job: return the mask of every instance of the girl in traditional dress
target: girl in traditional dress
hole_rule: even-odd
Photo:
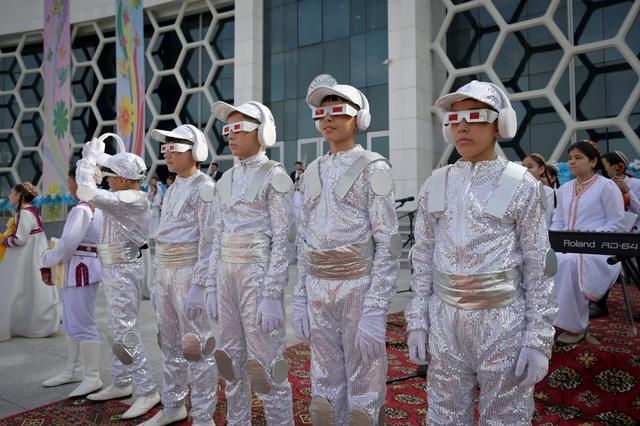
[[[523,158],[522,164],[537,180],[542,181],[542,176],[546,177],[546,182],[550,181],[550,178],[547,173],[546,166],[546,162],[542,154],[532,153]],[[555,190],[551,186],[544,185],[543,188],[546,194],[545,219],[548,227],[550,225],[557,202],[557,198],[555,194]]]
[[[568,150],[568,168],[576,178],[561,186],[557,193],[558,204],[554,214],[550,230],[606,232],[621,232],[625,231],[624,214],[624,205],[621,192],[614,182],[596,173],[600,165],[598,148],[594,142],[588,140],[575,143]],[[558,341],[565,343],[575,343],[588,336],[587,330],[589,315],[589,301],[597,301],[602,297],[615,281],[620,272],[620,264],[608,265],[606,255],[590,255],[574,253],[557,253],[558,263],[558,271],[555,277],[557,297],[559,309],[554,325],[564,330],[558,337]]]
[[[9,202],[16,206],[15,223],[12,235],[5,237],[0,242],[7,250],[0,265],[3,295],[0,299],[0,341],[9,340],[12,336],[35,337],[46,337],[56,332],[60,325],[60,315],[58,307],[58,294],[56,288],[46,286],[42,281],[40,271],[41,254],[47,249],[47,241],[41,219],[31,202],[38,194],[36,187],[29,182],[14,185],[9,196]]]

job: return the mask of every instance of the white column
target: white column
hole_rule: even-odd
[[[393,166],[393,173],[397,197],[417,196],[424,181],[431,173],[444,148],[438,119],[429,111],[446,76],[444,69],[432,57],[430,46],[438,27],[438,23],[443,21],[445,11],[440,0],[388,0],[389,89],[389,102],[390,160]],[[415,209],[417,204],[414,202],[406,204],[405,209]]]
[[[234,68],[234,103],[237,105],[251,100],[262,101],[263,93],[263,21],[264,11],[263,0],[240,0],[235,2],[235,28],[234,33],[235,39]]]

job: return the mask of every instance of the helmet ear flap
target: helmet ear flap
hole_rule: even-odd
[[[499,111],[498,124],[498,130],[501,138],[507,138],[509,139],[514,137],[517,131],[517,119],[515,111],[511,106],[506,107],[508,108],[504,108]]]
[[[455,138],[453,132],[452,126],[447,126],[443,124],[442,127],[442,133],[445,140],[448,144],[455,144]]]
[[[356,118],[356,122],[358,129],[358,131],[366,131],[370,124],[371,118],[369,111],[364,109],[360,109],[357,114]]]
[[[257,131],[258,140],[261,145],[265,147],[270,147],[274,145],[276,141],[276,130],[272,115],[265,105],[255,101],[249,102],[256,106],[260,111],[262,115],[262,124],[261,122]]]

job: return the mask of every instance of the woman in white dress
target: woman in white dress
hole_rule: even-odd
[[[157,185],[152,184],[149,186],[150,196],[149,200],[151,204],[151,217],[149,225],[149,239],[155,239],[156,233],[159,225],[162,202],[163,197],[161,192],[158,189]]]
[[[13,233],[1,241],[6,249],[3,259],[0,263],[0,277],[3,293],[0,303],[0,341],[9,340],[12,336],[35,337],[46,337],[56,332],[60,325],[60,312],[58,308],[58,294],[56,288],[45,285],[42,281],[40,271],[41,255],[47,248],[47,241],[41,220],[36,210],[30,203],[38,194],[38,190],[29,182],[15,185],[9,194],[9,202],[16,206],[15,223]]]
[[[530,173],[538,180],[542,182],[546,197],[546,206],[545,219],[548,226],[550,226],[553,215],[553,213],[557,203],[557,198],[555,194],[555,190],[551,187],[545,184],[544,185],[543,175],[548,183],[551,177],[547,175],[546,166],[546,162],[542,154],[532,153],[523,158],[522,165],[527,168]]]
[[[605,232],[621,232],[625,229],[623,200],[621,192],[614,182],[596,173],[596,168],[600,163],[596,144],[591,141],[580,141],[569,147],[568,164],[571,173],[577,177],[561,186],[557,193],[558,204],[554,214],[550,230],[592,231]],[[564,330],[558,337],[558,341],[565,343],[574,343],[586,337],[589,315],[588,304],[601,298],[615,281],[621,270],[620,264],[608,265],[606,255],[591,255],[572,253],[557,253],[558,263],[558,271],[555,277],[556,293],[559,310],[553,325]]]

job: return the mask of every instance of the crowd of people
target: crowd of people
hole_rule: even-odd
[[[292,250],[298,254],[291,318],[296,336],[311,345],[311,422],[318,425],[383,425],[387,361],[385,348],[386,314],[396,289],[402,245],[394,203],[390,161],[355,144],[355,132],[366,131],[371,119],[368,100],[356,87],[338,84],[311,86],[307,98],[315,125],[332,149],[305,167],[299,161],[291,174],[264,153],[277,140],[274,119],[267,106],[253,101],[236,106],[217,101],[212,113],[221,122],[237,165],[223,173],[215,162],[205,174],[198,167],[208,157],[205,135],[193,125],[182,125],[171,131],[151,130],[151,138],[159,143],[170,173],[165,186],[153,176],[146,194],[140,190],[147,169],[141,157],[125,152],[107,156],[101,139],[88,141],[68,181],[69,192],[81,202],[71,209],[61,237],[48,246],[37,211],[30,204],[38,191],[29,183],[16,185],[9,196],[17,211],[2,240],[0,276],[14,276],[0,308],[0,341],[15,336],[44,337],[57,331],[60,321],[56,285],[61,286],[62,320],[67,338],[68,360],[61,372],[42,384],[47,387],[80,381],[70,395],[102,401],[136,394],[135,403],[122,415],[123,419],[140,417],[161,401],[164,408],[144,425],[164,425],[187,418],[186,398],[190,392],[193,425],[211,425],[216,404],[218,375],[226,381],[227,424],[251,424],[252,389],[263,403],[268,424],[293,425],[292,393],[284,354],[284,296]],[[554,253],[549,244],[548,230],[631,231],[640,212],[640,180],[625,174],[628,160],[621,152],[601,154],[597,143],[587,140],[570,145],[567,164],[575,179],[560,186],[557,171],[539,154],[531,153],[518,165],[496,155],[496,140],[516,135],[516,114],[504,92],[494,84],[474,81],[435,102],[443,114],[443,135],[462,157],[457,163],[435,170],[420,189],[412,258],[412,298],[406,309],[409,356],[415,364],[428,364],[428,424],[472,424],[476,387],[480,387],[479,414],[483,423],[529,424],[533,411],[533,386],[546,375],[554,339],[564,344],[588,339],[589,302],[602,302],[620,272],[620,265],[608,265],[605,256]],[[155,243],[150,293],[164,363],[162,387],[155,384],[139,328],[138,313],[145,270],[142,251],[152,239]],[[100,341],[94,316],[98,283],[105,289],[112,353],[112,383],[104,387],[98,370]],[[106,177],[110,190],[101,189],[95,175]]]

